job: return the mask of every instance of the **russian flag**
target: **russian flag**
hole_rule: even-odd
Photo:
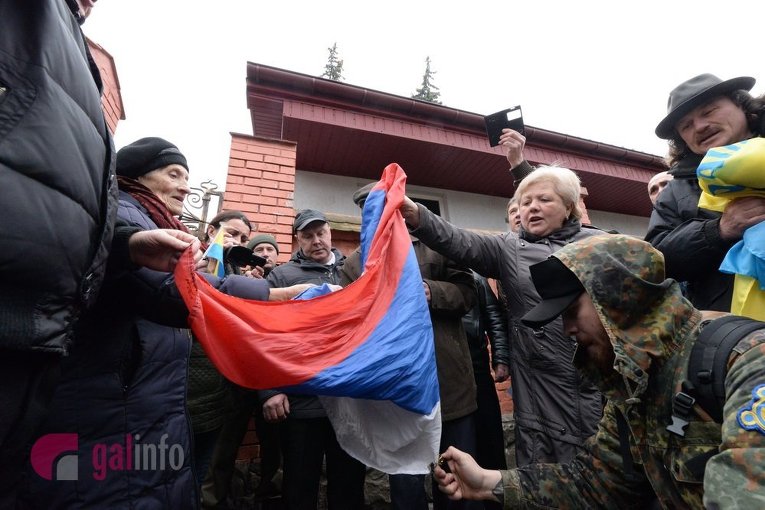
[[[390,164],[367,198],[362,215],[361,249],[364,271],[359,279],[340,291],[305,300],[278,302],[249,301],[220,293],[194,272],[191,254],[187,253],[175,269],[177,285],[190,311],[189,324],[211,360],[226,377],[238,385],[256,389],[281,388],[288,392],[319,395],[343,449],[366,465],[391,474],[425,473],[437,456],[441,430],[439,395],[432,326],[418,265],[406,226],[399,210],[404,194],[406,175],[398,165]]]

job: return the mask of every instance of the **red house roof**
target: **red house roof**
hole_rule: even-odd
[[[488,147],[482,115],[255,63],[247,63],[247,105],[251,112],[254,136],[293,141],[297,143],[297,168],[301,170],[376,180],[387,163],[396,162],[403,167],[411,184],[510,198],[514,191],[506,160],[501,149]],[[657,156],[538,128],[526,126],[526,158],[534,164],[557,164],[576,170],[588,192],[586,201],[588,209],[643,216],[650,216],[651,206],[645,185],[653,174],[665,169],[663,160]]]

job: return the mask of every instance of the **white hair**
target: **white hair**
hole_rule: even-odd
[[[520,202],[522,196],[529,186],[541,182],[550,182],[553,186],[555,192],[562,200],[565,206],[571,208],[571,212],[569,218],[581,219],[583,213],[579,205],[581,193],[581,183],[579,178],[576,173],[567,168],[556,166],[542,166],[535,170],[521,181],[516,190],[514,196]]]

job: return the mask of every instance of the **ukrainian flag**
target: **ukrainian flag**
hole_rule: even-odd
[[[213,270],[210,272],[220,278],[225,277],[225,270],[223,256],[224,247],[223,246],[225,233],[224,229],[220,227],[213,241],[204,253],[203,257],[214,262]]]
[[[705,156],[697,169],[697,175],[702,192],[698,207],[722,212],[733,199],[752,196],[765,198],[765,138],[753,138],[735,144],[710,149]],[[742,239],[729,250],[720,267],[720,271],[735,274],[731,312],[737,315],[741,315],[760,320],[765,320],[765,221],[746,228]]]

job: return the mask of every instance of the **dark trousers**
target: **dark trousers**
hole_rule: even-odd
[[[476,460],[480,466],[486,469],[507,469],[501,412],[495,384],[491,373],[487,370],[476,369],[474,365],[474,374],[477,388],[476,397],[478,408],[475,414],[476,432]],[[485,510],[501,510],[501,505],[496,502],[483,501]]]
[[[392,507],[396,510],[424,510],[428,508],[424,484],[424,475],[393,475],[389,477]],[[442,431],[439,451],[443,452],[451,445],[474,456],[476,452],[476,431],[474,413],[463,417],[442,423]],[[434,481],[433,486],[433,510],[478,510],[484,508],[482,502],[465,500],[457,501],[452,501],[439,491]]]
[[[220,428],[213,430],[194,434],[194,459],[195,477],[201,493],[201,488],[206,476],[215,447]]]
[[[328,418],[297,419],[290,417],[283,424],[282,431],[284,461],[283,472],[283,501],[285,510],[315,510],[317,506],[322,463],[326,455],[327,499],[329,510],[358,510],[364,507],[364,484],[366,469],[364,465],[346,453],[338,443],[334,431]]]
[[[476,460],[480,466],[486,469],[507,469],[505,453],[504,436],[502,428],[502,417],[496,389],[493,378],[488,371],[479,371],[474,368],[474,372],[477,389],[476,397],[478,408],[475,414],[475,426],[477,433]]]
[[[391,498],[391,502],[393,510],[428,510],[428,503],[424,484],[425,482],[425,475],[389,475],[389,481]]]
[[[0,350],[0,509],[16,509],[18,492],[22,476],[29,461],[31,448],[37,438],[38,430],[47,416],[48,408],[60,374],[60,356],[55,354],[20,352]],[[38,476],[30,470],[30,476]]]
[[[449,446],[453,446],[474,456],[476,453],[476,440],[475,413],[447,422],[443,424],[440,445],[440,452],[445,451]],[[483,502],[466,500],[456,501],[449,500],[447,496],[440,491],[434,480],[433,485],[433,506],[434,510],[480,510],[484,509]]]
[[[271,481],[281,465],[281,451],[279,433],[279,425],[266,423],[263,417],[261,405],[257,396],[257,392],[237,387],[231,387],[234,411],[224,423],[219,432],[202,487],[202,507],[206,509],[216,508],[225,504],[230,488],[239,448],[248,429],[250,417],[255,415],[256,431],[260,443],[261,461],[261,483]]]

